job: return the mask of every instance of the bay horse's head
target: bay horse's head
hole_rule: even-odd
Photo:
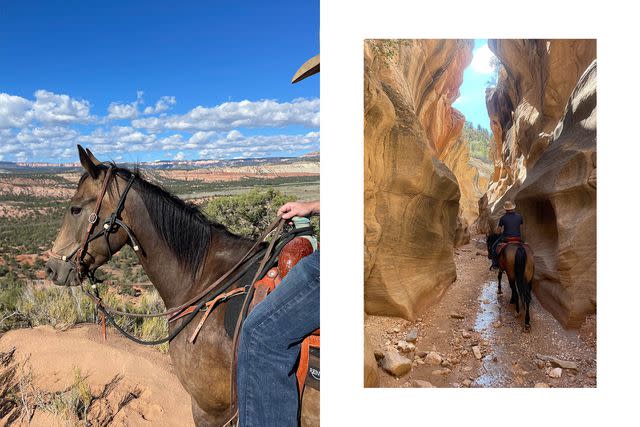
[[[107,261],[126,244],[129,238],[126,228],[113,223],[108,228],[105,222],[117,210],[120,199],[124,199],[122,189],[128,188],[126,179],[115,173],[113,164],[100,163],[91,152],[78,145],[80,162],[85,171],[80,180],[64,216],[62,225],[51,250],[51,255],[45,266],[45,270],[49,278],[57,285],[68,286],[79,285],[84,276],[92,273]]]

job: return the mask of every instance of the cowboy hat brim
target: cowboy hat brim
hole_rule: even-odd
[[[320,69],[320,55],[318,54],[304,63],[297,71],[294,75],[292,79],[291,84],[296,83],[312,75],[319,73]]]

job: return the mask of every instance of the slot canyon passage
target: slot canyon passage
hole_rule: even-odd
[[[596,387],[596,40],[488,40],[488,47],[496,58],[494,83],[487,86],[484,101],[490,121],[490,141],[484,160],[470,141],[484,138],[480,129],[469,126],[463,114],[452,106],[459,96],[463,75],[473,58],[474,40],[367,40],[364,47],[365,223],[364,297],[365,301],[364,385],[368,387]],[[502,279],[503,295],[497,295],[497,272],[489,270],[485,235],[496,227],[506,200],[514,201],[525,222],[524,238],[534,252],[535,269],[530,332],[524,332],[523,310],[516,316],[506,273]]]

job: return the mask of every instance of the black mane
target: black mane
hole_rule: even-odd
[[[149,182],[144,179],[137,168],[133,171],[113,165],[113,174],[128,180],[132,175],[136,177],[132,186],[139,194],[145,205],[154,228],[182,266],[190,270],[193,280],[203,265],[205,257],[210,247],[214,235],[220,237],[238,241],[244,239],[232,233],[223,225],[208,219],[196,205],[184,201],[170,193],[160,186]],[[110,186],[110,191],[114,188]]]

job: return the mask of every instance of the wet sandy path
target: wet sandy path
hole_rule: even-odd
[[[536,386],[563,387],[595,387],[596,381],[595,319],[589,319],[581,330],[566,330],[542,307],[534,296],[531,308],[531,333],[523,332],[523,314],[516,318],[514,305],[509,304],[510,290],[507,280],[503,277],[503,295],[497,295],[497,273],[488,271],[489,262],[487,258],[483,236],[475,236],[469,244],[456,250],[457,279],[438,302],[427,308],[415,322],[378,316],[367,316],[364,327],[370,335],[373,348],[383,352],[403,340],[411,329],[415,328],[418,333],[414,352],[402,353],[414,362],[411,371],[401,378],[396,378],[379,369],[382,387],[404,387],[432,385],[438,387],[532,387]],[[558,361],[549,358],[559,359],[564,367],[560,377],[552,378],[560,372],[556,369]]]

